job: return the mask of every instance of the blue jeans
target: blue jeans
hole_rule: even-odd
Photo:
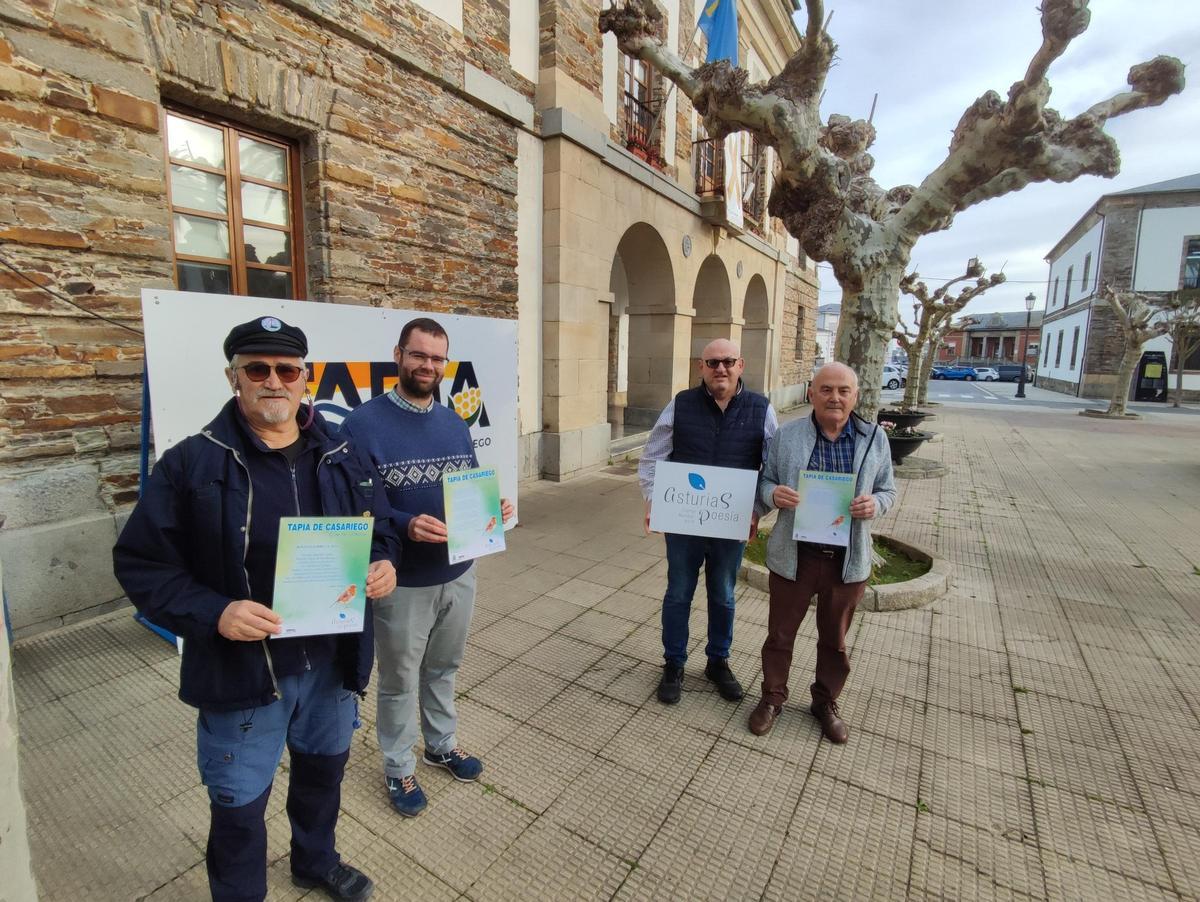
[[[290,863],[293,874],[318,879],[339,861],[335,846],[335,832],[340,804],[342,779],[357,718],[357,697],[343,688],[340,668],[332,662],[278,681],[282,698],[265,706],[238,711],[200,711],[197,720],[197,759],[202,779],[210,795],[210,823],[206,860],[211,896],[217,902],[260,902],[266,897],[267,832],[264,818],[271,787],[285,744],[291,752],[286,810],[292,830]]]
[[[729,539],[719,539],[666,533],[665,537],[668,563],[667,588],[663,601],[662,628],[665,661],[683,665],[686,660],[689,634],[688,620],[701,565],[705,568],[708,608],[708,641],[705,652],[709,659],[728,658],[732,642],[735,603],[734,594],[737,576],[746,542]]]
[[[331,662],[316,669],[278,679],[282,699],[258,708],[220,712],[200,710],[197,721],[197,759],[202,781],[208,790],[211,802],[219,806],[238,807],[251,803],[270,787],[286,744],[292,753],[319,756],[340,755],[348,750],[357,724],[357,697],[343,687],[339,668]]]

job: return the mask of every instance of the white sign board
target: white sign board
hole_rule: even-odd
[[[223,341],[232,327],[260,316],[275,316],[305,332],[309,345],[308,359],[313,379],[308,385],[319,413],[336,426],[352,408],[390,389],[398,379],[393,354],[402,326],[412,318],[426,315],[444,326],[450,338],[449,359],[436,401],[455,409],[469,424],[480,465],[497,469],[503,496],[516,503],[518,474],[517,322],[510,320],[351,305],[146,289],[141,293],[155,451],[157,457],[183,438],[200,431],[232,396],[224,372]]]
[[[650,522],[651,531],[746,541],[749,537],[758,475],[756,470],[729,468],[659,461],[655,465]]]

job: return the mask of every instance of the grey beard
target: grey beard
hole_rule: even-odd
[[[265,406],[260,409],[260,415],[265,423],[275,425],[286,422],[293,417],[286,402],[282,407],[276,408]],[[275,398],[279,400],[287,401],[287,397],[282,395],[269,395],[265,396],[260,396],[258,400],[263,400],[266,398]]]

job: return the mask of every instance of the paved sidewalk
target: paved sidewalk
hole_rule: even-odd
[[[369,697],[345,782],[339,849],[377,880],[377,899],[813,899],[1200,899],[1200,421],[1155,416],[1134,424],[1086,419],[1066,410],[946,408],[929,425],[943,435],[921,453],[945,459],[947,478],[906,482],[884,529],[950,559],[955,577],[950,594],[926,610],[858,616],[852,636],[854,669],[842,702],[851,740],[840,748],[823,741],[804,704],[815,648],[811,620],[798,639],[792,703],[768,738],[754,738],[744,726],[755,701],[767,612],[766,595],[745,587],[739,596],[733,667],[752,692],[739,706],[723,702],[699,676],[704,662],[693,656],[680,705],[664,709],[653,698],[661,660],[658,619],[665,576],[661,537],[642,537],[636,479],[626,466],[564,484],[534,483],[521,496],[522,527],[510,533],[510,551],[482,562],[479,602],[460,686],[461,743],[487,763],[481,784],[458,784],[442,771],[419,767],[430,809],[414,821],[394,816],[384,793]],[[172,649],[119,613],[17,646],[14,669],[23,743],[22,768],[36,872],[45,900],[203,899],[207,801],[194,767],[194,715],[175,698],[178,665]],[[287,877],[287,828],[282,774],[270,804],[271,899],[298,898]],[[703,603],[693,619],[693,655],[702,655]]]

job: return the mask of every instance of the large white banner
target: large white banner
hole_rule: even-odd
[[[314,380],[308,384],[318,410],[330,423],[339,424],[349,410],[394,386],[398,378],[392,353],[404,324],[416,316],[429,316],[445,327],[450,339],[449,358],[436,401],[455,409],[469,425],[481,466],[497,468],[503,496],[516,503],[518,474],[517,321],[407,310],[147,289],[141,293],[156,456],[182,439],[203,429],[230,397],[222,346],[231,327],[261,316],[275,316],[305,332],[309,345],[308,360]]]

